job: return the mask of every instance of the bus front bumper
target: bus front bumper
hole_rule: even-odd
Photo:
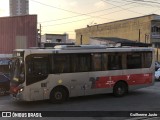
[[[21,93],[16,93],[18,94],[10,94],[11,97],[13,101],[24,101],[23,96]]]

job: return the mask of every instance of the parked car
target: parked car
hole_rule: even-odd
[[[157,71],[160,67],[160,62],[156,61],[155,64],[155,71]]]
[[[10,85],[10,80],[8,76],[3,73],[0,73],[0,95],[4,95],[8,93],[9,93]]]
[[[156,71],[155,72],[155,78],[156,80],[160,80],[160,68]]]

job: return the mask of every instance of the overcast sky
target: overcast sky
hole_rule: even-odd
[[[29,0],[29,13],[32,14],[38,14],[38,28],[40,23],[42,27],[42,34],[49,33],[59,34],[68,33],[70,38],[75,38],[75,29],[85,28],[88,25],[92,25],[105,23],[113,21],[125,19],[135,17],[142,16],[150,14],[160,14],[160,0]],[[9,0],[0,0],[0,17],[7,16],[9,16]]]

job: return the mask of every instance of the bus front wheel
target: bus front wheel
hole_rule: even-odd
[[[64,102],[67,98],[67,94],[66,90],[60,87],[56,88],[51,91],[50,98],[50,102],[53,103],[60,103]]]
[[[124,96],[128,91],[128,88],[126,83],[122,82],[117,82],[119,83],[116,83],[113,89],[113,94],[118,97]]]

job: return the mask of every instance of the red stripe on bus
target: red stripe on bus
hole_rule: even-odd
[[[129,75],[113,76],[103,76],[98,78],[95,83],[95,87],[93,88],[108,88],[113,87],[115,83],[121,80],[126,81],[128,85],[135,85],[144,84],[148,84],[152,83],[152,74],[150,73],[146,73],[148,74],[133,74]]]

